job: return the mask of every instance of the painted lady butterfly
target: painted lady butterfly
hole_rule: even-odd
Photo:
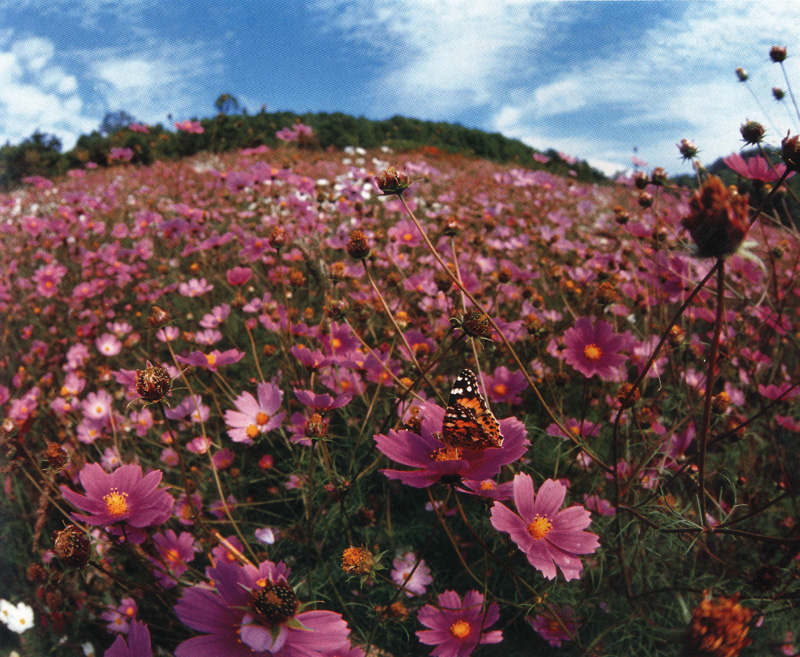
[[[452,387],[447,408],[445,412],[442,430],[442,441],[449,446],[474,450],[481,450],[489,448],[498,448],[502,446],[503,439],[498,422],[489,409],[485,400],[479,391],[477,376],[468,368],[460,373]]]

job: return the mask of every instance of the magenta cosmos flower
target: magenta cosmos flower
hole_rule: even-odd
[[[393,561],[393,569],[391,572],[391,578],[399,587],[403,587],[404,592],[409,598],[415,595],[421,596],[425,594],[427,587],[433,580],[430,569],[426,564],[424,559],[420,559],[412,552],[400,553]]]
[[[733,171],[745,178],[769,183],[777,180],[782,176],[786,169],[786,165],[782,163],[772,164],[760,156],[755,156],[746,161],[739,153],[735,153],[723,158],[723,162]],[[787,179],[793,176],[795,172],[791,172],[787,177]]]
[[[615,369],[625,361],[625,357],[618,352],[627,346],[627,341],[625,337],[614,333],[611,324],[600,319],[594,326],[590,317],[582,317],[576,321],[575,326],[564,333],[564,341],[566,348],[563,353],[563,357],[569,365],[589,378],[596,374],[603,380],[608,380],[614,377]]]
[[[260,434],[266,433],[280,426],[285,413],[276,413],[281,403],[283,392],[276,386],[267,382],[257,385],[257,399],[247,392],[240,394],[234,401],[237,410],[225,410],[225,421],[228,428],[228,434],[234,442],[252,444],[254,439]]]
[[[534,630],[553,647],[560,647],[563,642],[572,640],[576,634],[578,626],[573,607],[566,606],[561,608],[551,608],[544,614],[540,614],[532,618],[525,618]]]
[[[257,568],[251,565],[244,566],[220,560],[216,567],[206,570],[214,584],[213,588],[203,584],[186,589],[174,609],[182,623],[205,635],[187,639],[176,648],[174,657],[324,657],[339,650],[349,650],[349,628],[340,615],[329,611],[300,611],[302,607],[293,589],[287,581],[289,569],[284,563],[262,562]]]
[[[239,362],[246,354],[235,349],[231,349],[221,352],[216,349],[211,352],[206,354],[198,350],[193,351],[188,357],[176,356],[177,360],[182,363],[204,368],[216,373],[218,367]]]
[[[148,627],[143,623],[138,621],[133,621],[127,634],[127,640],[119,635],[115,641],[109,649],[105,651],[104,657],[152,657],[151,640]]]
[[[599,545],[598,535],[583,531],[591,522],[591,513],[581,506],[575,505],[559,511],[565,498],[567,488],[561,481],[546,479],[535,496],[533,481],[529,475],[521,473],[515,476],[513,494],[518,514],[511,511],[501,503],[497,502],[492,506],[491,523],[498,531],[508,533],[521,550],[527,555],[528,561],[548,579],[554,579],[557,573],[556,565],[560,568],[567,581],[578,578],[582,570],[582,564],[577,555],[593,553]]]
[[[453,591],[446,591],[438,596],[438,608],[432,605],[426,605],[418,612],[418,619],[422,625],[430,629],[415,632],[422,644],[438,646],[430,653],[438,657],[467,657],[480,644],[495,644],[503,641],[502,631],[498,630],[483,632],[500,618],[497,603],[492,603],[486,611],[483,607],[484,596],[477,591],[471,590],[466,593],[463,603],[459,595]]]
[[[122,534],[132,543],[141,543],[145,537],[144,528],[164,523],[170,516],[175,501],[166,490],[158,487],[163,472],[156,470],[143,476],[140,465],[123,465],[108,475],[99,464],[89,463],[80,471],[79,479],[87,495],[81,495],[62,485],[61,491],[64,498],[74,506],[89,513],[85,514],[73,514],[73,518],[91,525],[104,526],[112,533]]]
[[[504,440],[501,448],[489,448],[480,451],[451,447],[441,441],[441,430],[445,411],[437,405],[428,403],[424,405],[423,418],[419,434],[406,430],[390,430],[388,435],[375,435],[376,447],[392,460],[417,469],[408,471],[388,469],[380,471],[391,479],[396,479],[412,487],[423,488],[437,482],[456,483],[462,480],[483,480],[495,477],[503,466],[518,460],[525,452],[529,443],[523,423],[513,417],[498,421]]]

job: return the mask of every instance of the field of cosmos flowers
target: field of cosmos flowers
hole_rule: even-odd
[[[552,655],[795,655],[800,649],[799,517],[800,247],[797,229],[776,203],[768,213],[697,166],[700,191],[673,187],[659,169],[607,184],[588,184],[548,173],[545,157],[532,170],[425,150],[406,152],[298,148],[287,128],[283,145],[139,166],[129,164],[74,170],[61,180],[35,178],[0,199],[0,373],[0,438],[3,494],[0,503],[0,654],[210,657]],[[782,152],[730,160],[730,167],[775,194],[800,165],[797,137],[784,139]],[[695,147],[683,140],[679,152],[693,160]]]

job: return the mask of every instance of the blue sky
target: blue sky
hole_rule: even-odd
[[[232,93],[248,111],[270,110],[343,112],[378,119],[398,114],[424,119],[451,121],[516,137],[539,149],[555,148],[580,157],[607,172],[628,168],[635,147],[639,158],[674,173],[691,171],[679,161],[675,144],[685,137],[696,142],[706,163],[741,148],[739,128],[746,118],[764,122],[771,142],[778,143],[787,129],[799,130],[798,120],[772,98],[772,86],[786,87],[780,67],[768,59],[771,45],[788,45],[787,74],[800,88],[800,9],[797,0],[750,2],[566,2],[525,0],[0,0],[0,143],[18,143],[37,129],[57,135],[68,149],[79,135],[97,128],[106,112],[122,110],[147,123],[214,115],[213,101],[222,93]],[[737,65],[748,70],[752,92],[734,76]]]

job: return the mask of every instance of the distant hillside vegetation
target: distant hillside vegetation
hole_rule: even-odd
[[[542,154],[518,140],[451,123],[424,121],[398,115],[382,121],[338,113],[322,113],[260,112],[251,116],[246,110],[239,114],[223,113],[199,121],[204,130],[199,134],[168,130],[162,125],[147,126],[147,134],[129,129],[136,120],[124,111],[107,115],[98,130],[80,137],[73,149],[63,153],[59,138],[38,131],[18,145],[6,144],[0,148],[0,188],[8,189],[18,185],[23,178],[37,175],[49,178],[92,162],[100,166],[108,165],[112,148],[131,148],[133,163],[149,164],[155,161],[184,157],[203,151],[220,152],[263,145],[277,145],[276,132],[300,122],[313,128],[313,138],[300,143],[301,147],[323,148],[351,146],[369,148],[388,146],[399,152],[427,147],[446,152],[464,154],[502,163],[514,163],[522,167],[537,169],[545,167],[551,172],[564,175],[572,170],[580,181],[608,181],[603,174],[583,161],[567,161],[553,148]],[[536,154],[550,157],[546,165],[534,159]]]

